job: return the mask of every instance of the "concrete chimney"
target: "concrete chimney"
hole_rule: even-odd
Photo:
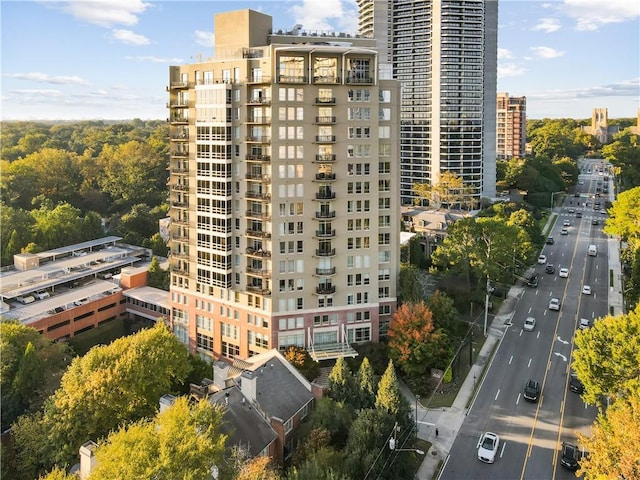
[[[94,452],[97,447],[96,443],[92,441],[87,441],[81,446],[79,450],[80,462],[80,479],[83,480],[88,479],[96,465],[96,458]]]

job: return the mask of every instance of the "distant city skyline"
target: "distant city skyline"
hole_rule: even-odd
[[[188,64],[213,55],[213,18],[215,13],[249,8],[271,15],[275,29],[289,29],[298,24],[308,31],[356,32],[358,20],[356,0],[222,1],[101,1],[99,10],[91,0],[59,1],[2,1],[0,5],[2,36],[0,116],[4,120],[163,119],[167,117],[165,86],[168,80],[168,66]],[[527,97],[527,118],[591,118],[592,108],[608,108],[610,118],[636,118],[640,104],[640,3],[628,0],[577,0],[535,1],[501,0],[499,6],[498,47],[498,92]]]

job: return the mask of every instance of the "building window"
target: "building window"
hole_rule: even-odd
[[[209,336],[199,333],[197,333],[197,348],[211,352],[215,351],[214,350],[213,345],[213,338]]]

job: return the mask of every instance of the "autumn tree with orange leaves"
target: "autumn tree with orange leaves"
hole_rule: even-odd
[[[410,376],[424,373],[428,369],[434,367],[445,368],[452,353],[451,341],[445,331],[435,327],[432,312],[424,302],[418,303],[405,303],[398,308],[394,315],[388,332],[390,356],[405,373]]]

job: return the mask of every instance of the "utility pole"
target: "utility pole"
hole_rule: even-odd
[[[487,337],[487,327],[488,315],[489,299],[489,295],[490,283],[489,276],[487,276],[486,287],[485,305],[484,322],[484,336]]]

